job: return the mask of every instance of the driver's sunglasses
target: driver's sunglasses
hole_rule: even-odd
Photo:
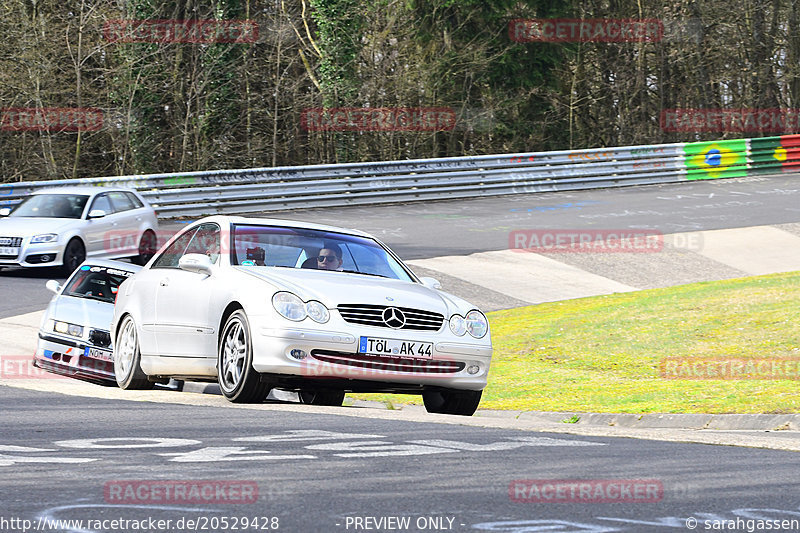
[[[338,258],[335,256],[318,256],[317,258],[318,262],[325,262],[327,261],[332,262]]]

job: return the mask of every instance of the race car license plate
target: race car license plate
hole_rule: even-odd
[[[410,341],[393,339],[385,339],[361,336],[360,338],[359,353],[371,355],[394,356],[399,356],[428,359],[432,358],[433,352],[433,343],[429,342]]]
[[[105,361],[112,361],[112,353],[109,351],[98,349],[99,348],[86,347],[85,349],[84,356]]]
[[[19,252],[20,249],[16,247],[0,247],[0,255],[14,256],[14,257],[18,256]]]

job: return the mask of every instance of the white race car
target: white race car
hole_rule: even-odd
[[[486,384],[492,352],[488,320],[475,306],[442,290],[434,278],[418,278],[388,247],[364,232],[295,221],[218,216],[201,219],[180,231],[141,271],[120,286],[111,330],[114,337],[114,370],[118,384],[125,389],[147,388],[171,378],[218,382],[224,396],[234,402],[262,402],[272,388],[296,391],[304,404],[341,405],[346,392],[384,392],[421,394],[428,412],[473,415]]]
[[[52,188],[38,190],[12,209],[0,208],[0,269],[7,266],[38,267],[62,266],[64,274],[68,276],[86,259],[113,259],[131,257],[140,265],[145,264],[154,254],[157,249],[158,222],[153,208],[133,189],[85,186]]]
[[[42,318],[33,365],[56,373],[116,386],[115,377],[111,361],[112,349],[109,329],[113,314],[114,302],[119,285],[141,268],[133,264],[107,260],[87,261],[78,268],[62,287],[54,279],[47,282],[46,287],[55,293]]]

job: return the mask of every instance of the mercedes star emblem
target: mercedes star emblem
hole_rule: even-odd
[[[404,314],[400,309],[393,307],[389,307],[384,310],[382,317],[384,321],[388,327],[395,329],[399,329],[403,328],[406,322],[406,318]]]

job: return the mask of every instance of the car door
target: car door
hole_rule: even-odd
[[[109,253],[110,249],[115,245],[115,221],[113,213],[113,207],[106,192],[97,195],[93,198],[86,215],[87,219],[84,232],[87,257],[102,257],[113,255]],[[105,212],[106,216],[95,218],[89,218],[88,215],[94,210],[101,210]]]
[[[197,228],[192,228],[179,236],[158,255],[151,266],[140,271],[135,278],[135,289],[139,303],[142,328],[142,352],[146,354],[165,354],[164,348],[168,343],[168,335],[173,332],[168,324],[163,326],[158,322],[157,301],[157,295],[162,283],[168,282],[173,273],[179,270],[178,265],[179,260],[183,255]]]
[[[177,269],[177,261],[176,268],[165,269],[159,280],[156,295],[156,316],[158,343],[160,353],[167,356],[196,357],[210,358],[216,356],[216,342],[217,324],[212,323],[211,318],[214,314],[210,308],[216,280],[214,276]],[[213,222],[199,225],[183,254],[197,253],[208,255],[216,266],[219,260],[220,227]]]
[[[128,191],[123,192],[128,198],[132,204],[135,218],[140,229],[149,228],[154,230],[158,228],[158,221],[154,210],[150,206],[146,206],[140,198],[135,193]]]
[[[121,242],[122,245],[116,253],[119,256],[130,256],[138,254],[139,234],[139,230],[141,223],[142,215],[128,196],[122,191],[113,191],[108,193],[108,196],[114,209],[114,216],[116,224],[115,231],[122,237]]]

